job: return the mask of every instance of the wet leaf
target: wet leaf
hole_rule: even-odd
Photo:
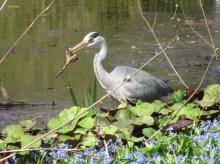
[[[77,124],[80,126],[84,128],[89,129],[93,128],[95,125],[95,119],[94,119],[90,117],[87,117],[83,119]]]

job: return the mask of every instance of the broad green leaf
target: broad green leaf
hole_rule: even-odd
[[[220,103],[220,85],[218,84],[214,84],[216,85],[211,85],[207,87],[204,93],[204,96],[202,100],[198,102],[200,103],[199,104],[203,107],[209,107],[217,103]]]
[[[103,130],[104,134],[113,135],[117,132],[118,128],[116,126],[110,125],[111,126],[107,126],[103,127]]]
[[[134,122],[131,120],[119,120],[121,121],[117,121],[111,124],[117,127],[121,130],[125,128],[129,128],[129,129],[133,130],[134,126],[133,128],[133,125],[130,125]]]
[[[160,126],[165,126],[167,123],[169,119],[170,121],[170,119],[166,117],[163,117],[159,119],[159,122]]]
[[[61,119],[67,121],[75,118],[75,117],[80,110],[80,108],[78,107],[73,107],[69,109],[64,109],[59,115],[59,119]]]
[[[169,97],[171,100],[172,101],[176,103],[182,102],[186,96],[186,91],[184,90],[180,90],[173,92]]]
[[[98,113],[97,112],[96,117],[105,118],[103,117],[108,117],[109,113],[107,112],[108,113],[102,112],[104,113]]]
[[[20,142],[18,141],[19,139],[14,138],[10,136],[6,137],[4,140],[5,144],[14,143]]]
[[[184,115],[188,118],[192,120],[196,120],[202,113],[197,107],[193,107],[192,104],[187,104],[187,105],[183,107],[177,115],[178,116]]]
[[[28,145],[39,138],[39,136],[24,135],[20,138],[21,146],[22,147],[24,147]],[[31,145],[31,146],[28,147],[33,148],[39,148],[41,145],[41,140],[37,142],[36,143]]]
[[[153,117],[146,115],[141,117],[137,117],[133,119],[132,120],[132,124],[137,125],[143,125],[144,124],[149,125],[153,125],[154,124],[154,120]]]
[[[88,135],[83,138],[82,145],[87,147],[88,145],[88,147],[97,146],[98,144],[98,140],[94,134],[90,132],[89,131]]]
[[[25,120],[20,122],[20,125],[24,128],[28,130],[34,127],[36,123],[36,119],[32,120]]]
[[[124,128],[122,132],[124,139],[128,140],[126,141],[136,142],[140,142],[141,140],[141,138],[138,138],[131,135],[131,131],[127,128]]]
[[[123,109],[128,108],[128,105],[125,103],[123,103],[119,105],[118,108],[119,109]]]
[[[6,148],[6,142],[5,144],[4,140],[0,140],[0,150],[5,150]]]
[[[153,113],[155,109],[155,105],[153,104],[148,103],[144,102],[138,102],[135,107],[132,107],[129,109],[134,115],[139,116],[143,116],[147,115],[149,116]]]
[[[120,110],[116,113],[115,118],[117,120],[129,120],[135,117],[129,110]]]
[[[171,111],[173,110],[171,110],[167,108],[162,108],[159,112],[160,114],[167,115],[173,112]]]
[[[95,125],[95,119],[94,119],[90,117],[87,117],[83,119],[77,124],[80,126],[84,128],[89,129],[93,128]]]
[[[142,132],[145,136],[149,138],[154,134],[155,134],[156,130],[152,128],[144,128],[142,131]]]
[[[74,141],[75,140],[79,140],[81,136],[82,135],[76,135],[72,136],[68,135],[59,135],[58,140],[59,138],[59,142],[64,142],[69,140]]]
[[[157,113],[161,111],[161,107],[162,109],[165,105],[165,103],[159,100],[157,100],[152,103],[154,106],[154,112],[158,112]]]
[[[52,118],[54,119],[49,120],[48,125],[47,123],[48,128],[53,129],[57,128],[59,126],[65,122],[65,120],[57,118]],[[62,133],[66,133],[73,130],[75,127],[76,126],[71,125],[67,125],[63,127],[58,130],[58,132]]]
[[[85,135],[87,133],[88,129],[82,128],[78,128],[75,130],[74,131],[75,134],[80,134]]]
[[[24,131],[20,125],[11,125],[7,126],[4,130],[3,128],[2,134],[8,136],[15,138],[20,138],[23,134],[24,136]]]

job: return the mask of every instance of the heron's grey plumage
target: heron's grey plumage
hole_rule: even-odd
[[[141,70],[132,77],[122,86],[111,94],[114,98],[121,102],[130,103],[134,103],[138,100],[146,101],[150,102],[154,100],[159,99],[164,96],[167,96],[172,90],[165,82],[154,76],[144,71]],[[96,32],[91,32],[84,37],[84,40],[89,42],[88,47],[95,45],[98,45],[100,48],[100,52],[95,55],[93,63],[96,76],[98,80],[101,85],[107,92],[111,91],[121,84],[124,80],[130,77],[133,73],[137,71],[137,69],[132,67],[124,66],[118,66],[110,73],[105,70],[102,64],[103,61],[106,57],[107,53],[107,49],[106,40]]]

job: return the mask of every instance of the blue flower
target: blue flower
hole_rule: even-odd
[[[124,158],[125,156],[125,160],[126,159],[129,161],[133,161],[133,158],[130,153],[126,153],[128,154],[125,154]]]
[[[53,157],[60,159],[62,159],[67,156],[67,152],[65,151],[56,150],[52,152]]]

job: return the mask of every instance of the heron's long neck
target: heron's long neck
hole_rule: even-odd
[[[94,69],[96,76],[98,80],[102,87],[106,89],[106,90],[111,88],[112,87],[107,85],[109,85],[109,81],[111,80],[111,76],[104,68],[102,64],[103,60],[106,58],[107,54],[107,48],[106,41],[103,37],[103,39],[100,45],[100,52],[96,54],[93,61]]]

